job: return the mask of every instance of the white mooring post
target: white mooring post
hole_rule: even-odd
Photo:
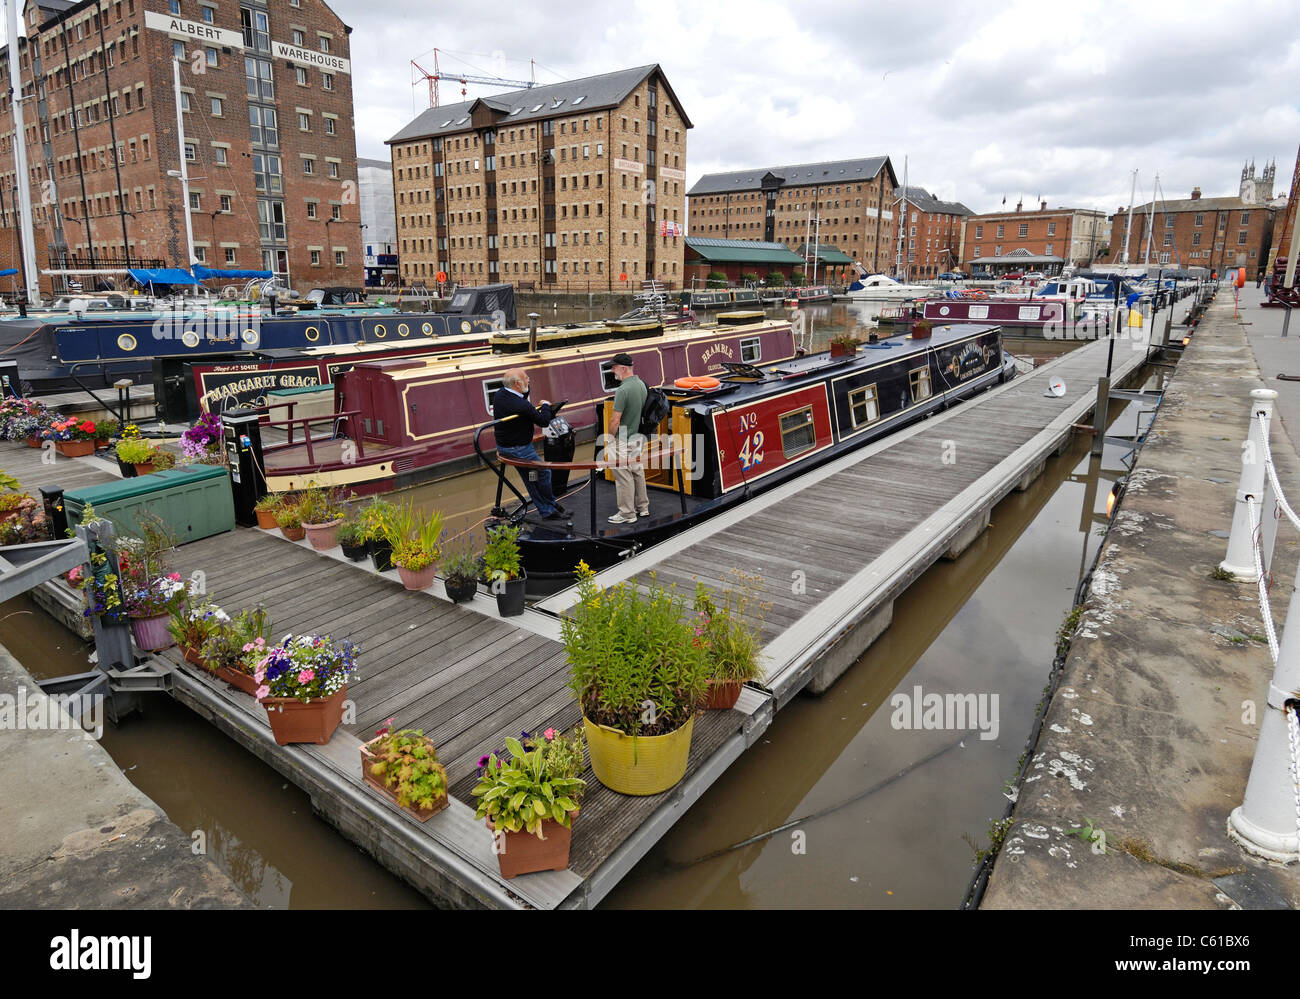
[[[1300,573],[1299,569],[1279,644],[1277,665],[1267,695],[1267,708],[1262,719],[1258,743],[1242,805],[1233,810],[1228,819],[1228,834],[1250,853],[1275,861],[1288,862],[1300,859],[1300,838],[1297,831],[1300,792],[1290,771],[1291,751],[1286,702],[1300,699],[1296,692],[1300,687]],[[1261,613],[1271,613],[1267,608],[1261,608]]]
[[[1250,425],[1248,438],[1243,447],[1242,468],[1226,558],[1220,563],[1220,568],[1231,573],[1240,581],[1253,582],[1257,580],[1253,550],[1250,514],[1246,498],[1251,497],[1256,504],[1263,504],[1265,472],[1263,440],[1270,427],[1273,404],[1278,392],[1267,389],[1251,390]],[[1264,417],[1264,428],[1257,418],[1261,413]]]

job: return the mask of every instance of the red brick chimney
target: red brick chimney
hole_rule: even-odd
[[[1040,211],[1047,211],[1047,200],[1042,200],[1040,206]]]
[[[1198,185],[1198,187],[1194,187],[1191,193],[1191,200],[1195,201],[1200,199],[1201,195],[1201,190]]]
[[[1021,212],[1023,208],[1023,200],[1018,201],[1015,211],[1017,212]]]

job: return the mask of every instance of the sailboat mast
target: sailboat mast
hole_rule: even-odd
[[[902,198],[899,204],[900,209],[898,222],[899,230],[899,235],[896,252],[895,269],[895,275],[900,276],[903,281],[907,280],[905,268],[903,262],[907,236],[908,176],[908,157],[905,155],[905,164],[904,181]]]
[[[1155,182],[1153,185],[1153,193],[1148,220],[1147,242],[1144,254],[1144,265],[1150,265],[1150,253],[1152,242],[1153,232],[1154,212],[1156,196],[1156,191],[1158,184],[1158,171],[1155,176]]]
[[[21,246],[24,285],[28,302],[33,304],[41,302],[35,255],[34,228],[31,204],[29,169],[26,150],[26,139],[22,97],[17,0],[5,0],[7,29],[9,48],[10,95],[14,118],[14,151],[17,192],[15,205],[22,233]]]
[[[183,202],[182,211],[185,220],[188,254],[187,269],[192,268],[197,261],[195,254],[190,207],[190,196],[187,160],[185,153],[185,138],[180,85],[180,62],[173,57],[173,78],[177,120],[179,159],[179,176],[181,181]]]
[[[1126,225],[1124,242],[1123,262],[1126,266],[1129,262],[1129,255],[1131,224],[1136,187],[1137,169],[1135,168],[1133,172],[1133,178],[1131,187],[1130,200],[1126,217]]]

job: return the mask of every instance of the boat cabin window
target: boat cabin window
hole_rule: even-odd
[[[988,317],[989,311],[988,305],[970,305],[968,313],[968,318],[973,319],[983,319]]]
[[[747,363],[757,363],[761,358],[761,338],[755,337],[740,340],[741,361]]]
[[[504,379],[498,378],[483,381],[483,389],[485,402],[485,406],[489,414],[492,414],[492,400],[498,390],[504,386]]]
[[[913,402],[918,402],[931,397],[932,393],[930,382],[930,374],[928,366],[912,370],[910,374],[912,396]]]
[[[780,427],[784,456],[788,459],[813,448],[816,441],[812,407],[810,406],[780,416]]]
[[[616,391],[618,387],[619,382],[612,371],[613,364],[612,361],[601,362],[600,367],[603,389],[607,393]]]
[[[861,388],[850,391],[848,397],[853,427],[863,426],[875,422],[880,416],[876,385],[872,384]]]

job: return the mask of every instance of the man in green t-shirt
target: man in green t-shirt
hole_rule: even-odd
[[[635,523],[639,516],[649,517],[649,507],[644,465],[629,465],[632,461],[639,458],[646,439],[639,432],[641,418],[648,392],[646,385],[633,371],[633,359],[628,353],[618,353],[612,359],[611,371],[620,383],[613,400],[613,413],[608,432],[613,439],[609,449],[617,462],[613,472],[619,511],[608,519],[614,524]]]

